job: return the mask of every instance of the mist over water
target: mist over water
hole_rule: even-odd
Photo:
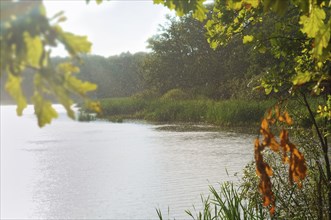
[[[218,183],[229,180],[237,180],[240,176],[242,168],[253,158],[252,136],[227,132],[185,132],[163,131],[156,128],[160,126],[139,122],[128,122],[119,124],[101,121],[85,123],[71,120],[67,118],[64,111],[60,106],[55,106],[60,113],[59,118],[50,125],[39,129],[31,106],[25,111],[23,117],[16,117],[14,106],[1,106],[1,218],[28,219],[95,219],[99,218],[116,219],[157,219],[155,208],[161,208],[165,218],[169,207],[171,218],[186,218],[185,209],[192,209],[192,204],[199,208],[201,203],[200,194],[208,195],[208,185],[213,185],[217,188]],[[235,172],[239,173],[238,177],[234,177]]]

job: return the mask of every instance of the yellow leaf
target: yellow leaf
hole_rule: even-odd
[[[97,87],[97,85],[89,82],[79,80],[79,79],[73,76],[71,76],[66,79],[66,84],[76,92],[81,95],[83,95],[88,92],[91,91],[95,90]]]
[[[227,2],[227,7],[230,11],[232,9],[234,10],[238,10],[242,8],[242,2],[240,1],[233,0],[229,0],[225,2]]]
[[[40,64],[40,59],[43,52],[43,45],[41,39],[37,36],[33,38],[32,38],[28,32],[24,32],[23,36],[26,47],[26,55],[27,63],[33,67],[39,68],[40,67],[39,62]]]
[[[68,32],[64,32],[64,37],[66,41],[67,44],[66,47],[71,48],[69,49],[75,53],[86,53],[90,52],[92,44],[88,41],[86,36],[78,36]]]
[[[47,124],[51,123],[51,120],[58,117],[58,115],[54,108],[52,107],[52,103],[43,99],[43,98],[39,93],[35,92],[34,96],[32,97],[32,101],[34,104],[34,108],[36,116],[37,116],[38,122],[39,127],[42,127]]]
[[[55,90],[56,96],[56,97],[58,100],[63,106],[66,109],[68,117],[75,119],[75,114],[71,107],[73,103],[72,99],[69,97],[68,93],[68,89],[64,86],[58,85],[60,86],[54,86],[53,89]],[[74,90],[72,93],[73,93],[76,91]]]
[[[79,72],[79,68],[78,67],[73,65],[73,64],[67,62],[63,63],[58,64],[58,66],[57,67],[59,72],[68,73],[75,73]]]
[[[245,44],[253,41],[254,37],[251,35],[245,35],[243,38],[243,43]]]
[[[330,19],[327,25],[323,25],[316,34],[314,44],[314,53],[315,57],[317,57],[323,54],[323,49],[328,47],[330,39],[331,25],[331,19]]]
[[[324,24],[323,20],[325,19],[326,15],[324,10],[315,5],[312,9],[310,14],[309,17],[305,15],[301,16],[300,18],[300,22],[299,22],[302,26],[301,30],[302,32],[307,34],[307,36],[314,39],[317,33],[320,29],[323,29]]]
[[[74,56],[80,53],[86,53],[90,52],[92,44],[88,41],[86,36],[81,36],[75,35],[69,32],[65,32],[58,26],[56,26],[55,29],[59,36],[59,39],[63,44],[70,55]]]
[[[303,72],[301,72],[296,75],[292,80],[293,85],[301,85],[306,83],[310,81],[311,79],[311,73],[307,71]]]
[[[14,76],[13,74],[8,74],[8,78],[5,85],[5,89],[16,102],[17,104],[17,108],[16,110],[18,115],[21,116],[24,109],[25,108],[27,107],[27,102],[25,96],[24,96],[21,88],[21,84],[22,78],[18,76]]]
[[[93,111],[97,113],[102,113],[101,105],[100,102],[94,101],[87,101],[85,104],[86,108]]]

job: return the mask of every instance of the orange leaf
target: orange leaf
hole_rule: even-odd
[[[263,206],[267,206],[270,205],[271,201],[269,197],[264,197],[264,199]]]
[[[269,165],[266,165],[266,166],[265,170],[267,175],[270,176],[274,175],[273,174],[273,172]]]
[[[289,115],[287,111],[284,113],[285,122],[289,125],[292,125],[293,124],[293,120],[292,119]]]
[[[269,146],[270,144],[270,149],[276,152],[278,152],[280,147],[279,143],[278,143],[274,137],[273,136],[270,140]]]
[[[293,151],[293,153],[297,158],[302,159],[303,157],[304,156],[300,153],[302,152],[300,152],[295,148]]]
[[[278,119],[280,122],[284,122],[285,120],[285,119],[281,114],[278,118]]]
[[[269,124],[267,120],[267,119],[264,118],[261,123],[261,128],[266,131],[269,131]]]
[[[289,159],[287,155],[285,154],[283,157],[283,162],[284,164],[289,163]]]
[[[274,215],[275,211],[275,205],[272,205],[272,206],[269,211],[271,216]]]
[[[267,120],[271,120],[272,118],[272,110],[271,107],[268,111],[267,118]]]
[[[261,152],[263,151],[265,147],[269,147],[273,151],[278,152],[281,148],[283,156],[283,163],[289,163],[289,180],[291,184],[294,182],[300,187],[302,186],[302,180],[306,177],[307,169],[305,162],[304,156],[289,139],[289,135],[288,130],[282,129],[279,135],[280,142],[278,142],[275,137],[270,128],[276,121],[276,120],[287,123],[289,125],[294,124],[292,119],[287,111],[284,111],[281,115],[279,105],[275,105],[274,110],[275,114],[273,119],[273,114],[272,109],[269,109],[265,118],[261,122],[260,132],[263,137],[262,143],[257,137],[254,146],[255,151],[256,173],[260,177],[259,190],[263,197],[263,205],[266,206],[272,205],[269,210],[271,215],[273,215],[275,211],[275,199],[274,195],[272,191],[272,184],[270,178],[273,174],[272,168],[263,160],[263,156]]]
[[[254,144],[255,150],[258,150],[260,145],[259,143],[259,139],[257,138],[256,137]]]
[[[275,108],[275,113],[277,119],[280,115],[279,107],[277,104]]]
[[[288,141],[288,133],[284,128],[280,133],[280,142],[282,147],[285,148],[286,145]]]

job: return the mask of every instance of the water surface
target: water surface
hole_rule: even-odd
[[[26,110],[23,117],[16,117],[14,106],[1,106],[1,218],[8,219],[151,219],[157,219],[155,208],[160,208],[166,216],[169,208],[171,218],[182,219],[188,217],[183,210],[191,209],[193,204],[199,208],[201,194],[208,195],[208,185],[213,185],[217,187],[218,183],[229,180],[237,180],[233,173],[240,172],[247,162],[253,159],[252,136],[227,132],[183,132],[165,131],[158,129],[158,125],[130,122],[120,124],[100,121],[96,122],[84,123],[71,120],[66,117],[63,109],[57,106],[60,112],[60,117],[50,125],[42,129],[38,128],[31,106]]]

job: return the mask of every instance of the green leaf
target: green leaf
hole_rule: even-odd
[[[310,72],[306,71],[305,72],[301,72],[299,73],[295,76],[294,77],[292,80],[293,85],[301,85],[306,83],[310,81],[312,76]]]
[[[42,127],[47,124],[50,124],[52,119],[58,117],[58,115],[56,111],[52,106],[52,103],[46,100],[44,100],[42,96],[37,92],[36,91],[33,97],[32,96],[32,101],[34,104],[34,108],[36,116],[37,116],[38,122],[39,127]]]
[[[299,22],[302,26],[301,30],[302,32],[307,34],[307,36],[311,38],[315,38],[316,35],[319,31],[321,29],[324,27],[324,23],[323,20],[325,19],[326,15],[324,10],[315,5],[312,9],[310,14],[309,17],[305,15],[301,16],[300,18],[300,22]]]
[[[9,73],[8,76],[8,78],[5,85],[5,89],[16,102],[17,104],[17,108],[16,110],[18,115],[21,116],[23,111],[27,106],[27,102],[25,97],[23,94],[21,86],[22,78],[18,76],[14,76],[14,75]]]
[[[203,1],[199,1],[202,3],[196,5],[196,7],[193,14],[193,17],[199,20],[200,21],[202,21],[206,19],[206,14],[208,11],[203,4]]]
[[[243,43],[245,44],[253,41],[254,37],[251,35],[245,35],[243,38]]]
[[[323,49],[328,47],[330,41],[331,25],[331,17],[327,25],[322,24],[324,25],[321,27],[316,35],[314,45],[315,43],[314,53],[315,57],[317,57],[323,54]]]
[[[267,49],[265,46],[262,46],[258,48],[259,53],[263,53],[262,54],[266,53]]]
[[[272,92],[272,86],[267,86],[263,88],[265,89],[265,94],[268,95]]]
[[[24,40],[26,47],[26,57],[27,63],[33,67],[39,68],[40,67],[39,62],[40,64],[40,59],[43,52],[43,45],[41,40],[40,37],[37,36],[32,38],[28,32],[24,32],[23,34]]]
[[[273,86],[267,82],[263,80],[261,82],[260,88],[264,88],[266,96],[267,95],[268,95],[272,92],[273,88]],[[255,87],[258,88],[260,87]]]
[[[243,1],[242,3],[242,1],[234,0],[228,0],[227,2],[226,0],[227,6],[227,7],[230,11],[231,9],[235,10],[238,10],[242,8]]]

